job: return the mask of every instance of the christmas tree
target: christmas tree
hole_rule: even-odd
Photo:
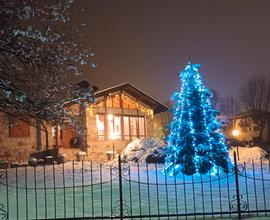
[[[166,138],[168,149],[166,158],[165,169],[171,176],[175,173],[182,172],[185,174],[190,175],[197,173],[206,174],[204,173],[210,172],[213,176],[220,170],[228,172],[230,161],[224,138],[220,130],[221,125],[216,118],[218,111],[214,110],[211,105],[211,97],[212,95],[207,88],[203,85],[201,75],[198,70],[199,70],[200,64],[191,64],[190,61],[183,71],[179,75],[181,82],[181,88],[180,92],[175,92],[172,98],[175,103],[172,110],[173,118],[169,126],[170,133]]]

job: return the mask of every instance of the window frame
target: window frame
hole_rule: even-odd
[[[139,138],[143,137],[146,138],[146,120],[145,116],[136,115],[118,114],[114,114],[112,115],[113,119],[112,120],[114,124],[114,117],[120,117],[120,121],[123,121],[123,122],[121,125],[121,134],[119,139],[117,138],[114,140],[123,140],[128,141],[136,139],[134,138]],[[97,132],[97,140],[101,141],[108,140],[113,140],[109,138],[109,133],[108,120],[107,118],[109,114],[107,113],[97,113],[96,116],[96,120],[101,114],[104,118],[104,122],[103,120],[104,126],[104,135],[99,135],[98,133],[100,132]],[[130,120],[131,118],[135,118],[136,120],[136,134],[132,135],[131,133]],[[128,121],[129,135],[125,135],[125,127],[124,123],[124,117],[128,117]],[[141,135],[140,125],[140,118],[142,118],[144,123],[143,126],[144,131],[144,135]]]

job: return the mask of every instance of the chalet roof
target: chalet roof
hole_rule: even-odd
[[[115,92],[121,91],[125,92],[136,98],[136,100],[141,102],[150,107],[154,110],[154,114],[161,113],[159,112],[164,112],[168,110],[168,107],[162,104],[154,98],[143,91],[137,87],[128,82],[126,83],[125,83],[118,85],[99,91],[95,93],[95,95],[97,98],[103,96],[108,95]]]

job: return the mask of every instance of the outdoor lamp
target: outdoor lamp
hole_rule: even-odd
[[[239,136],[240,133],[239,130],[235,129],[232,131],[232,135],[235,137]]]

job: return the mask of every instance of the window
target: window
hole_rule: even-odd
[[[109,114],[107,117],[107,123],[108,133],[109,131],[108,135],[108,138],[111,139],[121,139],[121,116],[116,116]]]
[[[130,140],[130,131],[129,128],[130,130],[129,123],[129,117],[128,116],[124,116],[123,118],[124,128],[124,140]]]
[[[104,122],[105,124],[104,115],[96,115],[96,122],[98,133],[98,140],[105,140],[105,129]]]
[[[24,121],[13,119],[12,121],[12,118],[9,122],[9,137],[14,137],[18,138],[29,137],[30,135],[30,127],[29,123],[28,123]]]
[[[130,127],[131,139],[135,139],[137,136],[137,118],[135,117],[130,117]]]
[[[105,140],[105,136],[108,140],[118,139],[116,140],[132,140],[138,137],[144,137],[146,136],[145,127],[145,117],[128,116],[114,115],[110,114],[106,116],[106,129],[105,126],[105,115],[101,114],[97,114],[99,115],[96,115],[96,121],[98,132],[98,140]],[[123,123],[122,125],[122,121],[123,119]],[[123,125],[123,130],[122,128]],[[106,130],[106,135],[105,133]]]
[[[143,117],[140,117],[139,120],[139,136],[145,136],[145,121]]]

